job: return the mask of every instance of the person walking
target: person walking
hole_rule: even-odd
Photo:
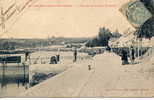
[[[73,62],[76,62],[77,60],[77,49],[75,47],[74,54],[74,58]]]
[[[56,58],[57,56],[57,62],[61,61],[60,60],[60,48],[58,48]]]
[[[28,59],[29,53],[27,50],[25,53],[25,61],[29,60]]]
[[[57,64],[57,60],[56,56],[52,56],[50,59],[50,64]]]
[[[31,52],[27,51],[25,53],[25,62],[29,60],[29,61],[31,64],[30,59],[30,53]]]
[[[126,50],[122,49],[121,55],[122,54],[121,56],[122,64],[123,65],[128,64],[128,55]]]
[[[135,56],[135,51],[133,47],[131,47],[131,58],[132,64],[134,64]]]

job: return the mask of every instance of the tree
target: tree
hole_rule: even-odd
[[[122,35],[117,31],[116,31],[112,33],[108,28],[103,27],[99,29],[99,31],[98,36],[89,41],[87,41],[89,42],[85,45],[89,47],[100,46],[108,46],[108,42],[110,39],[111,38],[118,38]]]
[[[112,33],[112,38],[120,38],[122,36],[117,29],[116,31]]]
[[[148,38],[149,39],[153,37],[154,35],[154,17],[153,17],[149,19],[138,29],[137,33],[137,37],[140,38]]]
[[[103,27],[99,29],[99,31],[98,36],[87,42],[86,46],[88,47],[101,46],[108,46],[108,43],[111,38],[117,38],[121,37],[121,35],[118,31],[117,29],[116,31],[112,33],[108,28]]]
[[[100,46],[108,46],[108,42],[109,40],[112,36],[112,34],[110,30],[104,27],[100,28],[99,31],[98,36],[89,41],[87,41],[89,42],[85,45],[89,47]]]
[[[86,45],[88,47],[92,47],[97,46],[98,42],[98,40],[96,36],[94,39],[88,41]]]
[[[99,29],[98,40],[98,46],[108,46],[108,42],[109,40],[112,36],[112,34],[109,29],[108,29],[104,27]]]

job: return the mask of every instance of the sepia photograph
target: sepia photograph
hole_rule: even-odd
[[[0,0],[0,98],[146,98],[150,98],[154,97],[154,37],[153,39],[154,31],[154,0]]]

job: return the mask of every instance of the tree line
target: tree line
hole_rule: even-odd
[[[110,39],[115,38],[120,38],[122,35],[116,30],[115,32],[111,32],[108,28],[103,27],[99,29],[99,31],[98,36],[95,37],[87,42],[86,45],[88,47],[103,46],[108,46],[108,43]]]

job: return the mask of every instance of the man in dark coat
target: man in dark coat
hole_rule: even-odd
[[[74,58],[73,62],[76,62],[77,58],[77,49],[75,47],[74,54]]]
[[[121,56],[122,64],[123,65],[128,64],[128,54],[126,50],[122,49],[121,55],[122,54]]]
[[[131,56],[132,64],[134,64],[135,56],[135,51],[133,47],[131,47]]]

